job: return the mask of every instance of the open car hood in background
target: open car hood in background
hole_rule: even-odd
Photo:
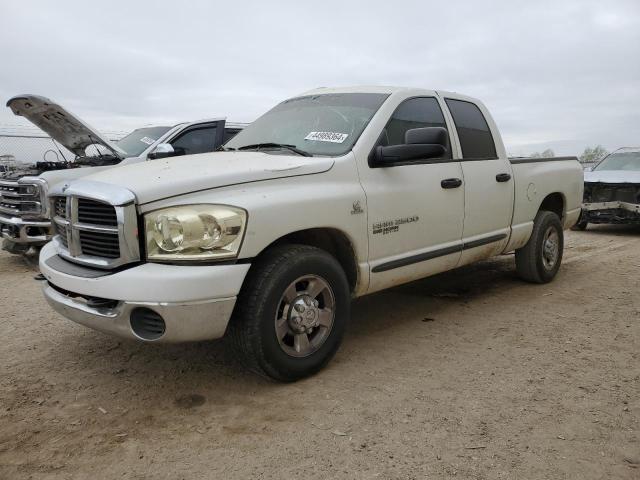
[[[114,155],[120,158],[126,158],[126,153],[94,129],[77,117],[59,105],[45,97],[34,95],[21,95],[11,98],[6,105],[12,110],[15,115],[23,116],[69,150],[78,156],[86,156],[85,149],[90,145],[101,145]]]

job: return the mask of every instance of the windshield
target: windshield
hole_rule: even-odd
[[[620,171],[640,171],[640,150],[636,151],[622,151],[614,152],[602,160],[593,170],[596,171],[609,171],[613,170]]]
[[[115,142],[115,144],[126,152],[128,157],[133,157],[138,156],[146,149],[155,142],[172,127],[168,127],[162,126],[160,127],[149,127],[137,129],[132,132],[121,139]]]
[[[284,101],[269,111],[239,133],[224,146],[228,149],[238,149],[253,146],[257,149],[277,149],[276,144],[288,145],[313,155],[339,156],[350,150],[375,113],[389,95],[385,94],[361,93],[345,93],[343,94],[324,94],[298,97]]]

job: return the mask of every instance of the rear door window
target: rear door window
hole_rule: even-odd
[[[466,101],[450,99],[445,99],[454,121],[458,135],[464,159],[495,159],[497,156],[495,145],[491,132],[485,118],[479,108],[473,103]]]

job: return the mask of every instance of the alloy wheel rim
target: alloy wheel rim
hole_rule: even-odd
[[[275,332],[281,349],[288,355],[295,357],[306,357],[316,352],[324,344],[330,333],[333,326],[335,315],[335,297],[331,288],[326,280],[316,275],[305,275],[292,282],[285,290],[280,299],[275,317]]]
[[[544,266],[547,270],[552,270],[558,261],[559,251],[559,235],[556,228],[552,226],[547,229],[543,238],[542,249],[542,258]]]

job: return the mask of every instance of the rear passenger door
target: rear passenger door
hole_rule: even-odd
[[[513,210],[514,187],[511,166],[505,154],[499,155],[492,130],[496,128],[492,121],[490,126],[488,120],[489,116],[482,106],[464,99],[444,98],[455,126],[455,135],[459,142],[461,153],[461,162],[464,179],[465,199],[463,237],[463,251],[460,261],[460,265],[501,253],[508,241]]]

